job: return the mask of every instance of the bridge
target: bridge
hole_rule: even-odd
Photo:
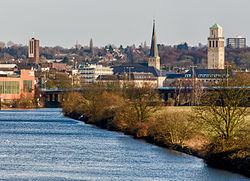
[[[41,89],[42,96],[45,102],[45,107],[52,108],[61,107],[61,103],[63,102],[63,98],[65,93],[73,91],[80,91],[87,90],[87,88],[56,88],[54,89]]]
[[[243,89],[241,88],[247,89],[248,92],[250,92],[250,87],[223,87],[225,88],[219,87],[156,87],[155,90],[158,90],[162,98],[166,101],[170,98],[174,99],[175,97],[181,93],[185,97],[189,97],[193,94],[194,90],[209,91],[223,89]],[[45,107],[61,107],[61,103],[63,102],[63,97],[65,93],[73,91],[82,91],[90,89],[88,88],[58,88],[54,89],[41,89],[42,95],[45,101]]]

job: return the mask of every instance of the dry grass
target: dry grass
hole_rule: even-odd
[[[247,115],[246,119],[249,123],[250,119],[250,114],[248,114],[248,117]],[[248,112],[250,112],[250,107],[248,107]]]
[[[187,114],[191,112],[192,112],[193,107],[189,106],[165,106],[163,107],[156,112],[155,115],[160,114],[163,112],[168,111],[166,112],[175,113],[180,113]]]
[[[167,111],[173,112],[177,112],[188,113],[192,112],[194,107],[192,106],[165,106],[159,111],[169,110]],[[250,114],[248,114],[248,116],[246,118],[247,122],[250,121]],[[248,108],[248,112],[250,112],[250,108]]]

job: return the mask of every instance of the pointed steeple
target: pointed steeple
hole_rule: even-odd
[[[158,50],[156,38],[155,23],[155,19],[153,22],[153,30],[151,44],[150,54],[149,57],[159,57],[158,52]]]
[[[91,37],[90,42],[90,50],[92,53],[93,49],[93,41]]]
[[[150,53],[148,61],[148,65],[150,68],[150,66],[154,67],[159,70],[160,70],[160,58],[158,54],[158,50],[156,38],[155,23],[155,19],[153,23],[153,28],[152,39]]]

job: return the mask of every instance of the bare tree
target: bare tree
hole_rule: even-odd
[[[0,41],[0,48],[3,48],[1,49],[5,48],[5,42]]]
[[[249,80],[249,76],[244,78],[241,76],[237,75],[230,79],[224,79],[220,81],[217,85],[215,89],[211,88],[212,90],[208,92],[206,96],[203,96],[202,101],[202,105],[195,108],[196,114],[204,123],[205,127],[207,131],[208,135],[225,139],[235,138],[238,134],[239,135],[249,122],[246,121],[246,116],[249,115],[249,110],[247,107],[249,95],[247,88],[250,84],[245,80]]]
[[[136,114],[136,121],[139,122],[143,122],[148,120],[152,115],[152,113],[156,112],[161,104],[160,98],[158,92],[148,85],[146,84],[142,87],[140,87],[130,86],[126,88],[125,89],[125,95],[124,93],[125,98],[129,100],[130,104],[135,112]]]
[[[11,41],[8,41],[7,43],[7,47],[11,47],[15,45],[15,43]]]

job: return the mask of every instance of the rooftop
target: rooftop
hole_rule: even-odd
[[[156,68],[151,66],[149,67],[148,68],[147,64],[143,64],[137,63],[133,64],[125,63],[119,66],[116,66],[112,67],[115,75],[119,75],[125,72],[128,73],[135,73],[133,72],[142,73],[151,73],[155,76],[157,77],[163,74],[163,72],[161,72],[157,69]]]
[[[16,64],[0,64],[0,68],[10,68],[8,69],[16,68]]]
[[[215,24],[211,27],[209,28],[215,29],[222,28],[220,25],[216,24]]]

